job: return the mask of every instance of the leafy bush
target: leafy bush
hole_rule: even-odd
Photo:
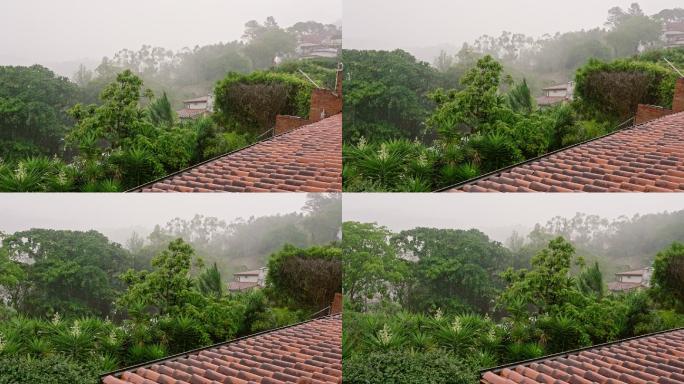
[[[215,118],[218,123],[241,133],[259,134],[273,127],[275,123],[275,117],[279,114],[307,117],[309,108],[311,90],[313,86],[308,82],[294,75],[283,73],[257,71],[246,75],[235,73],[229,73],[224,79],[217,83],[215,90]]]
[[[104,371],[102,365],[97,359],[87,362],[77,362],[64,356],[55,355],[37,358],[16,356],[10,357],[0,357],[0,384],[33,384],[37,383],[52,384],[72,383],[73,384],[94,384],[98,382],[99,374]]]
[[[368,383],[409,384],[415,383],[442,384],[469,384],[477,381],[477,368],[446,351],[415,352],[405,350],[403,351],[375,352],[365,355],[353,356],[343,361],[343,375],[345,383],[355,384]]]
[[[579,100],[582,110],[593,116],[606,117],[617,122],[622,122],[634,114],[638,103],[658,105],[666,107],[671,105],[676,75],[672,70],[661,65],[636,59],[621,59],[609,62],[592,59],[577,71],[575,92]]]

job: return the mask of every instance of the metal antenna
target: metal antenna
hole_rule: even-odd
[[[300,69],[297,70],[302,74],[302,75],[306,77],[306,79],[310,81],[316,88],[321,89],[321,87],[312,79],[303,71]]]
[[[676,68],[673,63],[671,63],[668,59],[664,57],[663,59],[672,67],[674,71],[676,71],[679,75],[680,77],[684,77],[684,73],[683,75],[682,72],[678,71],[680,70]]]

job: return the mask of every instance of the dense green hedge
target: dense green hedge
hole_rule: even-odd
[[[477,379],[477,370],[445,351],[415,352],[404,350],[402,351],[379,352],[346,359],[343,363],[343,375],[345,383],[353,384],[362,383],[409,384],[415,383],[426,384],[468,384],[475,383]]]
[[[258,134],[273,127],[276,115],[280,114],[307,117],[309,109],[312,84],[292,74],[257,71],[246,75],[235,73],[229,73],[224,79],[217,83],[215,90],[215,117],[218,123],[227,128],[231,128],[240,132],[246,132]]]
[[[576,78],[576,95],[579,99],[582,110],[589,114],[622,121],[630,117],[635,113],[637,104],[647,104],[671,107],[675,81],[677,77],[675,72],[657,63],[642,61],[638,59],[622,59],[611,62],[604,62],[593,59],[577,71]]]
[[[100,368],[94,364],[79,362],[75,362],[68,358],[58,355],[54,355],[40,358],[18,357],[0,358],[0,384],[62,384],[66,383],[75,384],[93,384],[97,383],[99,374],[102,373]]]

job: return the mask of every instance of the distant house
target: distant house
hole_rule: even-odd
[[[573,100],[574,86],[574,81],[569,82],[555,85],[543,88],[544,96],[538,97],[536,100],[538,107],[545,107],[550,106],[569,101]]]
[[[620,292],[627,292],[649,287],[653,271],[652,267],[623,272],[615,273],[616,281],[609,283],[608,286],[609,291],[617,293]]]
[[[265,280],[268,270],[265,266],[256,270],[254,270],[236,273],[233,275],[235,281],[229,283],[228,287],[230,292],[237,292],[246,291],[250,290],[254,288],[263,288],[265,285]]]
[[[214,101],[212,95],[208,95],[206,96],[200,97],[183,101],[184,105],[183,109],[176,111],[178,118],[182,120],[189,120],[204,116],[210,115],[213,111],[213,105]]]
[[[341,39],[333,39],[331,40],[327,40],[323,42],[317,43],[306,42],[299,45],[296,50],[297,55],[301,58],[335,58],[339,56],[342,46]]]
[[[664,28],[663,35],[663,39],[666,47],[669,48],[684,47],[684,21],[680,21],[676,22],[672,22],[666,23]]]

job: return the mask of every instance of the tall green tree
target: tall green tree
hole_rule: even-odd
[[[176,239],[169,243],[167,248],[158,253],[151,261],[152,271],[138,271],[130,270],[120,276],[128,289],[117,299],[117,304],[124,309],[129,309],[135,306],[144,305],[148,310],[161,314],[178,313],[189,299],[195,285],[195,280],[189,275],[195,251],[192,247],[181,239]]]
[[[447,312],[457,312],[470,311],[484,313],[492,311],[491,304],[497,295],[502,285],[498,275],[510,261],[511,255],[501,244],[492,241],[482,232],[475,230],[460,230],[425,228],[418,228],[404,231],[393,237],[392,242],[403,259],[414,260],[409,266],[413,272],[413,279],[406,302],[407,307],[417,311],[424,311],[438,307]]]
[[[408,275],[409,271],[406,265],[398,258],[394,247],[389,244],[389,240],[392,234],[387,228],[370,223],[344,222],[343,227],[342,255],[343,265],[343,287],[345,296],[350,300],[353,305],[363,308],[373,298],[391,299],[394,293],[391,286],[398,286]]]
[[[38,316],[51,316],[58,311],[63,316],[77,316],[90,315],[107,316],[112,314],[112,303],[122,288],[116,276],[131,264],[130,255],[117,244],[111,242],[103,235],[95,231],[86,232],[42,229],[33,229],[28,231],[15,232],[3,239],[3,248],[7,249],[12,259],[23,261],[22,266],[26,276],[12,298],[18,310],[26,314]]]
[[[531,261],[532,269],[515,271],[511,269],[505,272],[503,276],[508,285],[500,298],[504,305],[509,305],[520,300],[534,306],[536,312],[541,314],[554,313],[559,310],[562,305],[570,300],[577,290],[576,280],[570,274],[570,269],[574,263],[579,261],[575,260],[575,250],[572,244],[560,236],[549,242],[548,246],[535,255]]]
[[[48,69],[38,65],[23,67],[4,66],[0,67],[0,158],[7,160],[13,160],[23,153],[21,145],[30,147],[30,154],[62,154],[64,149],[62,141],[71,123],[71,118],[64,112],[75,103],[77,94],[77,87],[66,78],[58,76]],[[2,141],[8,141],[12,145],[2,145]]]
[[[197,282],[199,290],[203,294],[207,296],[212,296],[218,298],[223,297],[224,289],[223,282],[221,276],[221,274],[216,263],[215,263],[209,268],[204,270],[198,277]]]
[[[164,126],[169,127],[174,124],[174,113],[169,100],[165,91],[162,96],[154,100],[149,106],[150,116],[153,123]]]
[[[679,310],[684,312],[684,243],[676,242],[669,247],[661,251],[657,254],[653,265],[654,269],[652,279],[653,289],[657,296],[665,300],[673,300],[677,305]]]

